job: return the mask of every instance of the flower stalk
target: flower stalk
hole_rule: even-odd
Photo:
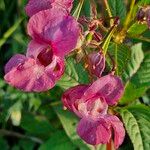
[[[78,5],[73,14],[73,15],[76,19],[77,21],[79,18],[80,14],[84,1],[85,0],[80,0],[79,4]]]

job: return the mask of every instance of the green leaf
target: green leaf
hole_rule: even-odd
[[[49,149],[56,150],[76,150],[76,148],[66,135],[67,134],[63,131],[57,131],[55,134],[54,133],[50,139],[40,146],[39,150],[51,150]]]
[[[83,9],[83,15],[86,16],[90,17],[90,12],[91,14],[90,9],[91,11],[90,2],[89,0],[84,0]]]
[[[39,116],[33,116],[32,114],[26,113],[24,111],[21,122],[21,127],[27,131],[32,134],[38,135],[42,136],[40,135],[46,136],[46,137],[50,135],[50,133],[54,130],[49,122],[46,118],[47,117]]]
[[[16,145],[14,145],[11,150],[20,150],[20,146]]]
[[[137,88],[135,85],[130,82],[128,82],[125,87],[125,91],[123,96],[120,100],[119,103],[123,105],[123,104],[127,104],[135,100],[141,96],[145,93],[146,89],[145,87],[141,87]]]
[[[121,21],[122,22],[126,16],[126,6],[123,0],[108,0],[109,5],[112,13],[113,17],[118,16],[120,17]]]
[[[32,141],[24,139],[20,139],[22,140],[19,140],[19,145],[22,149],[23,150],[34,150],[35,149],[35,145],[37,145]]]
[[[3,149],[4,150],[9,150],[9,146],[7,142],[4,138],[0,137],[0,145]]]
[[[2,38],[1,40],[0,38],[0,47],[5,43],[7,39],[11,36],[18,27],[22,21],[24,19],[20,18],[22,19],[18,19],[14,25],[5,32]]]
[[[90,9],[91,11],[90,6],[90,1],[88,0],[84,0],[81,10],[81,14],[80,12],[79,16],[83,15],[81,16],[85,16],[90,17]],[[74,0],[73,13],[76,13],[77,15],[77,11],[80,11],[76,9],[79,9],[78,3],[79,5],[79,0]]]
[[[126,68],[123,73],[122,77],[124,81],[130,80],[140,67],[141,64],[144,58],[144,55],[142,49],[142,45],[141,43],[137,43],[139,44],[135,44],[135,45],[131,47],[132,52],[131,50],[131,57],[129,62],[128,63]]]
[[[116,66],[117,67],[116,71],[117,75],[122,75],[123,72],[126,67],[131,54],[129,47],[123,44],[121,44],[111,43],[109,47],[109,51],[108,51],[113,59],[115,60]]]
[[[148,0],[140,0],[138,3],[138,5],[143,5],[144,6],[150,4],[150,1]]]
[[[137,22],[135,23],[128,29],[127,33],[132,36],[139,35],[146,31],[148,28],[146,24],[141,24]]]
[[[80,63],[77,64],[73,58],[68,58],[66,62],[66,68],[65,72],[63,76],[57,83],[57,85],[64,89],[67,89],[76,85],[81,84],[87,84],[89,82],[88,75],[86,71]]]
[[[150,112],[150,108],[147,107],[143,105],[138,105],[134,106],[131,106],[124,109],[123,108],[119,109],[118,110],[123,120],[125,127],[130,138],[133,144],[134,149],[137,150],[146,150],[150,149],[150,118],[149,120]]]
[[[147,53],[146,52],[145,57],[140,67],[137,72],[133,77],[131,81],[133,83],[138,87],[150,87],[150,53]]]
[[[79,1],[77,6],[73,14],[71,15],[74,17],[78,20],[79,16],[80,16],[81,10],[83,6],[84,0],[80,0],[82,1]]]
[[[5,10],[5,5],[4,0],[1,0],[0,3],[0,10]]]

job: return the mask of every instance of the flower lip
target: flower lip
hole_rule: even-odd
[[[84,85],[79,85],[81,86],[77,86],[70,89],[65,92],[62,98],[62,100],[64,104],[64,106],[68,108],[69,110],[74,112],[77,116],[81,118],[86,117],[91,118],[89,119],[95,120],[104,115],[107,113],[108,106],[106,102],[104,97],[100,96],[99,94],[95,94],[94,96],[86,98],[84,97],[83,96],[86,91],[89,87],[90,86]]]
[[[84,117],[88,118],[92,120],[96,120],[103,116],[103,115],[107,114],[108,105],[107,104],[104,98],[100,97],[97,95],[95,96],[94,97],[87,100],[85,100],[81,99],[76,101],[72,107],[73,110],[78,116],[82,118]]]
[[[53,61],[53,52],[51,48],[49,46],[47,49],[43,49],[38,55],[37,58],[40,63],[46,67],[47,66]]]

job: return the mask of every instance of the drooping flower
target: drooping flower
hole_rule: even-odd
[[[92,53],[88,56],[89,60],[89,68],[91,71],[91,73],[98,77],[101,77],[102,72],[104,71],[105,65],[105,58],[102,52],[94,52]]]
[[[77,132],[80,137],[86,142],[92,145],[103,144],[107,144],[112,136],[112,130],[113,128],[114,138],[114,142],[115,148],[118,148],[122,143],[124,139],[125,133],[125,131],[122,123],[117,116],[107,114],[108,105],[112,105],[116,104],[121,96],[122,96],[124,88],[120,78],[110,74],[100,78],[94,82],[90,85],[79,85],[69,89],[64,93],[62,99],[64,106],[81,118],[81,119],[77,127]]]
[[[27,14],[27,15],[31,17],[32,16],[40,11],[49,9],[53,7],[56,7],[60,9],[64,9],[68,11],[69,13],[71,9],[73,4],[73,0],[29,0],[28,4],[27,4],[25,9]]]
[[[63,58],[54,55],[50,49],[45,50],[43,52],[42,50],[34,53],[32,51],[32,57],[27,57],[23,55],[19,54],[17,54],[11,58],[5,67],[5,71],[6,75],[4,77],[5,81],[11,85],[19,89],[29,92],[39,92],[46,91],[54,87],[55,83],[62,75],[64,71],[64,62]],[[28,55],[30,55],[30,52],[28,52]]]
[[[79,26],[76,20],[65,11],[63,10],[59,10],[56,8],[52,8],[48,10],[41,11],[30,18],[27,28],[28,29],[28,33],[32,38],[33,42],[31,42],[29,45],[29,50],[31,46],[32,47],[33,47],[32,44],[33,43],[35,44],[33,45],[39,49],[38,46],[35,46],[36,42],[38,44],[36,45],[41,45],[40,48],[44,47],[42,48],[44,49],[50,47],[55,55],[63,57],[61,56],[63,56],[67,54],[75,48],[76,46],[79,35]]]

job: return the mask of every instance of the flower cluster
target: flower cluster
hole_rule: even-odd
[[[29,1],[26,7],[26,12],[30,18],[27,27],[28,35],[32,38],[28,45],[26,55],[17,54],[10,59],[5,68],[6,74],[4,78],[9,84],[22,90],[32,92],[32,91],[37,92],[45,91],[50,89],[55,86],[56,81],[60,79],[64,71],[65,66],[64,63],[64,57],[76,47],[81,48],[81,45],[77,42],[79,38],[80,30],[78,22],[70,15],[71,7],[72,9],[73,0],[29,0]],[[104,76],[102,74],[105,68],[105,57],[102,51],[96,52],[88,53],[86,58],[88,65],[89,72],[94,76],[95,81],[88,85],[78,85],[67,90],[62,97],[62,101],[65,107],[76,114],[81,119],[77,127],[77,133],[84,141],[92,145],[96,145],[101,143],[104,144],[108,143],[113,136],[114,138],[114,145],[117,149],[122,143],[125,136],[125,131],[122,123],[117,116],[109,113],[109,106],[116,105],[118,101],[121,97],[124,91],[124,87],[121,79],[113,74],[112,72]],[[95,31],[98,23],[95,19],[94,22],[89,22],[90,24],[88,35],[93,35],[98,43],[101,38],[101,34]],[[90,44],[91,40],[89,40],[86,44]],[[83,20],[87,23],[89,21]]]
[[[105,59],[103,55],[99,53],[92,53],[94,54],[90,54],[90,63],[93,66],[92,71],[95,75],[99,77],[96,81],[89,85],[80,85],[73,87],[69,89],[64,93],[62,97],[62,101],[65,107],[76,114],[77,116],[81,118],[81,119],[77,127],[77,132],[78,134],[83,140],[92,145],[103,144],[105,144],[109,142],[112,134],[112,128],[114,132],[114,144],[115,148],[118,148],[122,143],[124,139],[125,135],[125,131],[122,123],[117,116],[109,114],[108,113],[108,105],[112,106],[113,105],[117,104],[117,102],[122,95],[124,90],[123,84],[120,78],[116,76],[111,73],[107,75],[100,77],[101,74],[104,69],[104,65],[105,65],[104,61]]]
[[[55,83],[62,75],[64,71],[64,56],[74,49],[77,43],[78,38],[79,34],[79,27],[77,21],[70,15],[70,11],[72,7],[72,0],[30,0],[29,1],[26,7],[26,13],[31,17],[28,22],[27,29],[29,35],[32,39],[27,48],[26,56],[19,54],[17,54],[10,59],[5,68],[5,73],[6,73],[5,77],[6,82],[13,86],[25,91],[32,91],[39,92],[48,90],[54,87]]]

